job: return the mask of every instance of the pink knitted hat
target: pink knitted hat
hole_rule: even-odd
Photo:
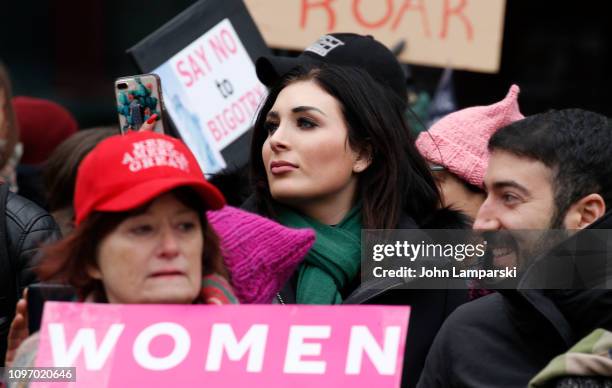
[[[230,206],[226,206],[219,210],[207,212],[207,217],[212,226],[219,236],[225,263],[230,274],[231,282],[236,295],[241,303],[270,303],[276,293],[280,291],[302,261],[316,239],[314,231],[307,229],[295,229],[289,228],[261,216]]]
[[[440,165],[469,183],[482,188],[484,175],[488,164],[489,154],[487,147],[490,137],[500,128],[524,118],[520,112],[517,99],[520,91],[518,85],[512,85],[507,95],[503,100],[491,105],[471,107],[450,114],[437,121],[428,131],[420,133],[416,141],[416,145],[421,154],[430,162]]]

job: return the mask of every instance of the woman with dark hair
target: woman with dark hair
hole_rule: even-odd
[[[520,90],[517,85],[512,85],[505,98],[499,102],[486,106],[476,106],[463,109],[449,114],[437,121],[428,131],[420,133],[415,143],[418,150],[429,163],[442,193],[443,204],[466,214],[471,220],[475,219],[476,215],[486,196],[483,183],[489,157],[487,146],[490,138],[497,130],[525,117],[519,111],[518,98]]]
[[[321,67],[299,68],[288,74],[271,90],[256,119],[251,150],[252,159],[251,168],[256,187],[257,209],[269,215],[274,215],[273,204],[280,201],[276,200],[274,194],[276,182],[288,181],[291,174],[276,174],[265,164],[271,156],[285,146],[275,133],[281,121],[275,105],[281,94],[301,100],[303,91],[311,92],[313,102],[325,95],[333,112],[340,128],[331,135],[338,138],[337,149],[329,150],[333,158],[352,157],[356,163],[348,177],[354,191],[351,199],[360,199],[362,203],[363,228],[396,228],[403,214],[409,214],[417,224],[425,221],[440,205],[440,197],[435,182],[425,162],[416,149],[400,108],[402,103],[372,79],[362,69],[327,65]],[[327,115],[316,108],[307,111],[293,112],[293,117],[304,116],[295,123],[296,129],[314,129],[319,125],[313,117]],[[330,163],[324,168],[318,168],[312,172],[311,181],[324,181],[336,174],[336,165]],[[327,139],[315,139],[313,148],[318,149]],[[297,193],[296,197],[306,196]]]
[[[375,81],[363,69],[330,65],[297,67],[284,76],[271,89],[255,121],[251,152],[251,166],[256,192],[242,207],[276,219],[286,226],[299,228],[310,227],[316,231],[316,241],[291,280],[277,296],[275,303],[326,304],[398,304],[411,306],[411,320],[406,348],[404,386],[415,386],[431,342],[446,316],[457,306],[467,300],[467,293],[444,290],[400,290],[403,279],[376,279],[377,283],[367,282],[360,284],[361,229],[411,229],[429,227],[463,227],[463,220],[450,210],[440,210],[440,195],[427,165],[416,149],[403,115],[402,103],[383,86]]]

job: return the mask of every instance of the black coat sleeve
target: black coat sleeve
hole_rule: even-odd
[[[36,277],[33,271],[40,246],[44,243],[54,241],[60,238],[60,231],[53,217],[44,210],[34,203],[23,197],[9,193],[6,204],[5,216],[0,215],[0,222],[6,222],[6,239],[0,243],[6,244],[8,257],[4,259],[9,261],[8,266],[11,270],[10,276],[15,280],[16,290],[20,296],[24,288],[35,282]],[[6,341],[9,328],[15,312],[15,305],[8,302],[13,300],[14,295],[0,295],[0,299],[5,301],[0,309],[0,366],[4,365],[4,358],[6,350]]]
[[[6,215],[8,252],[12,260],[20,292],[29,285],[35,282],[36,278],[32,270],[35,264],[39,249],[43,244],[58,240],[61,236],[59,228],[51,215],[39,206],[23,197],[10,194],[7,203]]]
[[[449,372],[451,368],[449,364],[448,333],[449,329],[447,324],[442,326],[435,339],[429,351],[416,388],[445,388],[453,386],[450,380]]]

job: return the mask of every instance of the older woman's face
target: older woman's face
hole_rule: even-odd
[[[299,205],[304,202],[337,198],[352,198],[356,190],[357,177],[356,173],[363,171],[367,165],[356,151],[352,150],[348,142],[348,130],[345,122],[340,103],[312,81],[299,81],[289,85],[281,91],[267,116],[265,125],[268,132],[268,137],[262,147],[262,157],[266,172],[272,197],[280,202],[291,205]]]
[[[153,201],[143,213],[127,218],[102,240],[98,248],[97,267],[90,270],[91,276],[102,280],[109,303],[191,303],[196,299],[201,287],[203,249],[204,245],[202,227],[197,213],[184,205],[171,194],[166,194]]]

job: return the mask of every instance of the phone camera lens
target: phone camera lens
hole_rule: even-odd
[[[117,85],[117,88],[121,90],[124,90],[128,88],[128,84],[123,82]]]

